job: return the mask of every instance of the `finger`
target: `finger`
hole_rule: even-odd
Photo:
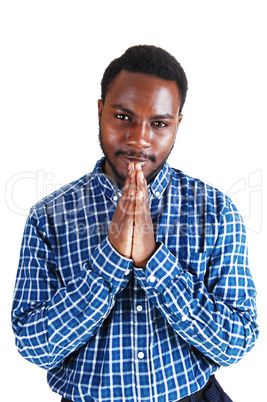
[[[128,174],[126,178],[124,187],[121,199],[119,203],[119,207],[124,215],[131,216],[133,217],[134,213],[135,203],[136,181],[136,173],[134,169],[134,164],[130,162],[128,169]]]
[[[148,199],[148,191],[147,182],[145,178],[144,174],[142,170],[138,170],[136,174],[137,190],[138,190],[142,191],[144,199]]]
[[[130,183],[133,181],[133,165],[132,167],[133,163],[129,164],[127,174],[124,185],[122,191],[122,196],[124,196],[126,195],[129,188]]]
[[[134,231],[134,236],[138,238],[141,243],[147,240],[152,237],[154,240],[154,234],[153,225],[151,217],[149,208],[145,207],[144,195],[142,191],[138,190],[136,194],[135,214]]]
[[[144,223],[144,208],[143,203],[144,205],[143,198],[143,193],[141,190],[137,190],[135,197],[135,226],[138,227]]]
[[[152,221],[151,216],[149,202],[149,196],[147,182],[144,176],[144,175],[143,171],[138,171],[137,174],[137,188],[136,209],[136,221],[135,223],[139,226],[143,224],[148,224],[150,225]]]
[[[127,197],[132,195],[134,189],[135,191],[136,187],[136,174],[134,164],[132,161],[128,166],[128,170],[122,193],[122,195]]]
[[[135,167],[136,170],[138,171],[142,170],[141,163],[140,162],[136,162]]]

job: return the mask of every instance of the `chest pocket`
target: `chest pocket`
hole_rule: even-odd
[[[206,251],[197,253],[193,252],[190,253],[182,251],[179,254],[179,259],[178,257],[179,262],[184,270],[187,271],[193,275],[198,277],[201,281],[204,281],[204,279],[208,263],[208,258],[207,253]]]

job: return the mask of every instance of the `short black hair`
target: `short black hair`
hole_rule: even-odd
[[[125,71],[143,73],[170,81],[175,81],[177,85],[180,97],[180,108],[179,113],[181,113],[186,97],[188,86],[187,78],[183,69],[178,61],[169,53],[162,48],[149,45],[139,45],[128,48],[122,56],[113,60],[108,66],[105,71],[101,83],[101,97],[104,104],[106,95],[115,77],[124,69]]]

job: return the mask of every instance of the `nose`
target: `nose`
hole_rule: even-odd
[[[151,141],[150,130],[149,126],[145,123],[139,123],[134,125],[129,129],[129,130],[127,134],[126,143],[131,146],[135,148],[147,148],[151,146]]]

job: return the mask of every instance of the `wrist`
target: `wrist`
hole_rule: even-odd
[[[154,254],[157,250],[160,244],[158,243],[154,243],[153,249],[152,247],[151,250],[143,260],[139,260],[135,259],[133,260],[134,262],[135,267],[140,268],[146,269],[147,264],[150,259]]]

